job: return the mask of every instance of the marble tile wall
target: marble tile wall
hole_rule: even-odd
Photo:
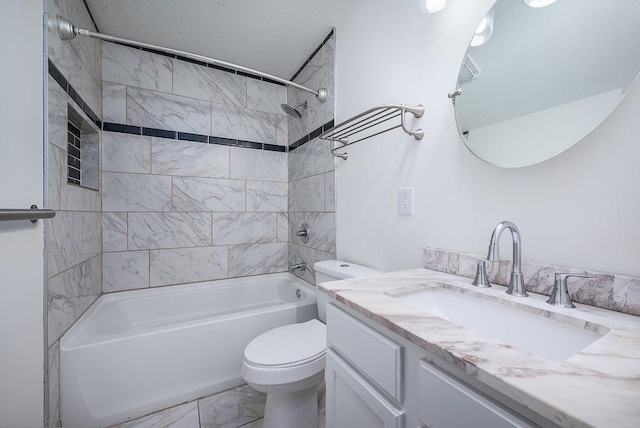
[[[582,269],[570,268],[527,262],[522,261],[522,270],[527,291],[547,295],[553,291],[555,272],[589,273],[595,278],[569,280],[569,292],[574,301],[588,305],[635,315],[640,315],[640,277],[606,273]],[[430,269],[471,278],[475,278],[476,265],[474,261],[462,257],[460,252],[426,247],[424,251],[424,267]],[[488,263],[487,268],[490,282],[495,284],[508,285],[512,264],[510,260],[504,259],[497,263]],[[484,258],[484,255],[471,255],[478,258]]]
[[[333,33],[324,44],[297,75],[293,81],[313,89],[326,88],[329,95],[327,100],[323,103],[318,102],[313,94],[293,88],[287,88],[287,103],[291,105],[307,102],[308,107],[302,115],[302,119],[289,121],[288,135],[290,144],[298,140],[303,136],[318,128],[334,119],[334,92],[335,37]]]
[[[48,397],[48,426],[58,426],[59,416],[59,338],[86,310],[102,292],[101,193],[97,191],[67,184],[67,125],[68,105],[72,106],[88,123],[93,121],[82,112],[83,110],[52,77],[48,79],[48,162],[47,169],[48,207],[57,211],[57,216],[45,223],[48,279],[47,315],[48,345],[48,374],[45,385]],[[100,42],[82,36],[70,41],[62,41],[55,33],[48,31],[48,50],[49,58],[87,106],[99,117],[101,112],[102,58]],[[49,17],[60,15],[69,19],[77,26],[96,31],[82,0],[48,0]]]
[[[314,262],[335,258],[336,251],[335,244],[335,162],[329,148],[329,142],[315,138],[300,146],[290,149],[288,161],[289,168],[288,172],[289,190],[288,198],[289,220],[289,258],[290,264],[305,262],[308,268],[304,271],[296,271],[296,275],[313,284],[315,283]],[[329,97],[325,103],[318,102],[314,95],[292,88],[287,89],[287,102],[291,105],[307,101],[307,109],[302,111],[302,119],[289,118],[288,132],[290,145],[334,119],[334,66],[335,34],[331,36],[297,75],[294,81],[312,88],[326,87],[329,92]],[[306,244],[294,234],[306,222],[310,230],[310,239]]]
[[[286,116],[279,106],[287,100],[287,91],[284,86],[182,60],[121,45],[105,42],[102,47],[103,107],[104,121],[122,124],[204,135],[282,146],[288,146],[288,129]]]
[[[287,119],[279,104],[286,102],[287,92],[283,86],[190,62],[107,42],[103,46],[103,118],[107,122],[283,146],[283,152],[260,150],[154,137],[104,132],[103,151],[103,291],[108,292],[285,271],[287,267],[288,209]]]
[[[102,211],[103,291],[109,292],[286,271],[288,259],[287,245],[288,235],[287,212],[288,206],[287,153],[224,146],[103,131],[103,186]]]

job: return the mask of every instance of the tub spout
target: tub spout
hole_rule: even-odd
[[[289,272],[302,271],[306,270],[306,264],[305,262],[301,262],[303,263],[299,263],[291,266],[290,265]]]

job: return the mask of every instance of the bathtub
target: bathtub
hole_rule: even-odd
[[[106,426],[142,416],[155,411],[244,384],[240,373],[244,347],[255,337],[277,326],[306,321],[317,317],[315,288],[287,272],[259,276],[132,291],[103,295],[96,302],[60,340],[60,378],[61,412],[63,426],[74,427]]]

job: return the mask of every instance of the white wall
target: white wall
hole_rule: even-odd
[[[636,143],[640,128],[637,113],[640,103],[640,86],[635,85],[613,114],[581,143],[557,157],[538,165],[516,169],[501,169],[478,160],[465,148],[457,132],[451,103],[447,96],[455,87],[458,70],[473,31],[492,4],[491,0],[451,0],[444,11],[431,15],[420,13],[418,1],[354,0],[344,4],[343,20],[337,24],[336,93],[336,123],[380,103],[425,104],[427,113],[413,125],[424,128],[425,138],[419,142],[396,130],[349,147],[349,161],[337,161],[337,251],[340,258],[362,263],[387,271],[421,266],[422,248],[428,246],[480,253],[485,253],[493,227],[503,219],[513,220],[523,233],[523,260],[636,275],[640,275],[640,198],[637,193],[640,186],[640,146]],[[415,187],[415,215],[410,218],[397,216],[397,189],[408,186]],[[508,237],[505,233],[503,255],[509,254]]]
[[[0,287],[3,305],[0,311],[0,427],[35,427],[43,425],[44,410],[43,253],[43,221],[33,225],[27,221],[0,222]],[[41,207],[43,203],[43,60],[42,2],[35,0],[25,1],[1,0],[0,5],[0,47],[4,60],[2,68],[0,128],[3,132],[1,143],[0,174],[0,208],[27,208],[34,203]]]

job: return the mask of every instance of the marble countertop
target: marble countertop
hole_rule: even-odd
[[[599,427],[640,427],[640,317],[579,304],[575,309],[556,308],[545,303],[547,296],[530,293],[530,298],[517,298],[505,294],[506,287],[495,285],[487,290],[471,286],[470,279],[427,269],[416,269],[383,274],[373,278],[361,278],[320,284],[319,289],[330,297],[403,337],[485,384],[561,426],[570,427],[594,426]],[[426,287],[435,282],[443,283],[459,292],[476,294],[488,299],[501,299],[508,304],[592,330],[609,331],[582,351],[562,361],[551,361],[520,350],[396,300],[392,295]]]

